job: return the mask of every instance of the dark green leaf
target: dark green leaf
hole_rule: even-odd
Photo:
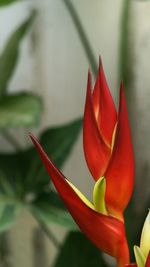
[[[53,266],[54,267],[97,267],[95,266],[105,267],[107,266],[102,257],[102,255],[98,249],[88,240],[86,238],[82,233],[78,232],[73,232],[69,233],[63,245]]]
[[[23,199],[24,194],[25,182],[24,184],[25,176],[25,168],[27,167],[22,159],[22,154],[18,153],[10,153],[12,154],[1,153],[0,156],[0,193],[2,195],[3,199],[4,197],[12,199],[17,197],[18,198]],[[2,200],[0,194],[0,196],[0,204]]]
[[[15,2],[20,0],[0,0],[0,6],[3,6],[14,3]]]
[[[71,122],[57,127],[51,128],[42,133],[40,138],[40,142],[50,158],[54,161],[58,168],[61,168],[63,164],[68,157],[75,142],[76,141],[81,128],[82,123],[82,119],[78,119]],[[26,158],[26,162],[28,162],[28,169],[27,180],[26,180],[28,188],[32,189],[37,191],[38,189],[41,193],[41,189],[44,185],[48,185],[50,180],[48,175],[35,149],[33,147],[27,151],[25,156]]]
[[[20,205],[18,204],[3,204],[5,203],[1,204],[0,202],[0,232],[8,230],[14,223],[16,220],[16,216],[17,218],[18,213],[20,210]]]
[[[50,203],[53,206],[60,210],[65,211],[66,211],[66,208],[59,196],[57,192],[56,192],[52,189],[50,189],[49,192],[44,192],[43,194],[43,192],[40,194],[39,195],[35,202],[34,201],[34,205],[35,203],[40,206],[42,203],[42,202],[46,203]]]
[[[19,195],[21,196],[22,192],[20,190],[20,186],[18,182],[18,178],[19,170],[17,163],[17,158],[15,154],[13,155],[9,155],[5,154],[7,155],[0,155],[0,232],[7,230],[13,225],[21,208],[21,197],[19,200]]]
[[[23,189],[25,193],[33,192],[36,194],[42,193],[45,188],[49,185],[50,179],[46,172],[38,155],[33,145],[32,147],[16,153],[0,153],[0,173],[4,174],[14,188],[18,192],[22,192]],[[52,157],[58,167],[61,167],[69,155],[77,138],[81,128],[82,121],[83,120],[79,119],[64,125],[52,128],[47,130],[42,134],[40,139],[42,144],[48,155]]]
[[[30,201],[31,210],[37,218],[47,224],[53,221],[72,229],[77,228],[71,217],[66,210],[64,206],[58,196],[55,192],[51,192],[49,185],[50,181],[49,177],[43,167],[39,157],[34,147],[32,147],[20,152],[7,154],[3,153],[0,154],[0,203],[5,203],[6,199],[8,204],[13,204],[16,198],[22,203],[27,200]],[[76,140],[81,128],[82,120],[78,119],[65,125],[46,130],[41,136],[40,140],[43,146],[47,152],[52,157],[56,164],[60,167],[68,157],[71,150]]]
[[[41,110],[42,103],[40,98],[32,94],[19,93],[1,98],[0,103],[0,128],[20,127],[25,126],[37,126],[39,122]]]
[[[40,138],[40,141],[43,147],[47,153],[59,168],[61,167],[71,150],[73,145],[75,142],[81,129],[82,123],[82,119],[77,119],[73,121],[70,121],[72,122],[57,127],[51,128],[47,130],[43,133],[42,134]]]
[[[27,31],[30,27],[32,23],[34,17],[33,12],[30,17],[13,33],[7,42],[5,47],[0,57],[0,95],[2,95],[6,93],[6,88],[7,90],[8,83],[15,69],[16,65],[19,55],[20,46],[22,39],[25,35]]]
[[[48,225],[53,222],[66,227],[73,230],[78,230],[78,228],[77,226],[68,212],[64,206],[58,195],[54,192],[49,192],[51,193],[46,193],[41,195],[32,205],[31,208],[32,206],[31,210],[35,217],[41,221],[42,221],[47,225]]]
[[[58,209],[61,209],[63,211],[67,211],[67,210],[63,202],[57,192],[56,192],[52,190],[51,191],[51,192],[46,195],[45,193],[45,200],[48,200],[46,199],[48,194],[48,198],[51,204],[52,205]],[[43,199],[43,196],[42,197]]]

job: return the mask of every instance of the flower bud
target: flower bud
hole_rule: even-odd
[[[147,258],[150,251],[150,210],[146,218],[142,231],[140,243],[140,247],[145,257]]]

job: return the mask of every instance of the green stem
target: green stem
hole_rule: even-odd
[[[63,1],[71,16],[72,20],[74,24],[78,34],[81,42],[85,51],[87,57],[92,69],[94,75],[96,76],[97,70],[97,62],[94,55],[92,48],[92,47],[88,38],[86,34],[83,26],[81,21],[73,4],[70,0],[63,0]]]
[[[131,0],[124,0],[123,5],[121,20],[121,25],[120,44],[120,48],[119,67],[119,80],[123,80],[126,89],[129,85],[131,80],[131,72],[130,65],[131,67],[130,60],[131,60],[130,55],[129,38],[129,34],[130,16]]]
[[[16,151],[20,151],[22,149],[20,144],[19,143],[7,130],[3,130],[2,132],[1,130],[1,134],[7,141]]]

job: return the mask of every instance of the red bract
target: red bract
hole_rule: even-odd
[[[124,224],[123,222],[111,216],[107,216],[99,213],[87,206],[75,192],[67,181],[66,177],[60,172],[48,157],[34,136],[30,135],[31,138],[52,180],[57,190],[69,211],[72,216],[80,228],[93,243],[99,248],[110,255],[117,258],[118,266],[123,266],[124,264],[129,262],[129,256],[128,247],[125,235]]]
[[[122,219],[124,209],[125,209],[130,199],[133,189],[134,165],[134,159],[129,124],[123,88],[123,84],[121,84],[120,93],[119,111],[118,116],[107,84],[101,61],[100,63],[99,70],[96,83],[93,92],[92,89],[91,74],[89,73],[88,79],[86,103],[84,117],[83,138],[85,157],[90,171],[94,179],[97,180],[103,176],[106,178],[106,198],[105,198],[108,211],[112,214]]]
[[[93,203],[87,200],[77,188],[69,182],[48,157],[34,136],[30,136],[57,190],[75,221],[90,240],[99,248],[110,255],[116,257],[119,267],[129,263],[129,255],[124,226],[123,212],[130,198],[133,188],[133,167],[134,167],[132,146],[127,113],[123,89],[123,85],[121,85],[119,110],[118,115],[106,82],[101,62],[97,78],[93,92],[92,88],[91,76],[90,72],[88,78],[87,93],[84,116],[83,135],[83,139],[85,155],[88,166],[94,179],[96,180],[93,195]]]
[[[146,261],[145,267],[150,267],[150,251]]]

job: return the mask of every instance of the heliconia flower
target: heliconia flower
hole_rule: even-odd
[[[113,101],[108,88],[101,62],[100,65],[95,86],[92,92],[91,74],[89,72],[87,88],[87,94],[85,108],[83,130],[83,139],[85,155],[88,166],[94,179],[96,180],[93,192],[93,201],[91,202],[62,174],[48,157],[35,137],[31,134],[30,136],[41,158],[43,163],[53,182],[58,192],[70,213],[80,228],[93,243],[101,250],[116,258],[119,267],[129,263],[129,254],[124,225],[123,212],[131,196],[133,188],[133,171],[134,167],[132,146],[128,118],[123,89],[123,85],[121,85],[120,96],[119,113],[117,114]]]
[[[130,130],[123,88],[123,84],[121,84],[120,95],[119,111],[117,115],[116,109],[107,84],[101,61],[100,62],[99,70],[96,82],[93,92],[92,89],[91,74],[89,73],[84,117],[83,136],[84,151],[87,164],[93,177],[96,181],[104,176],[106,180],[106,194],[105,198],[107,209],[111,214],[122,219],[124,209],[125,209],[130,199],[133,189],[134,165],[134,159],[131,138]]]
[[[140,247],[136,246],[134,246],[134,251],[137,264],[138,267],[143,267],[149,265],[149,267],[150,267],[150,210],[146,218],[142,231],[140,243]]]

